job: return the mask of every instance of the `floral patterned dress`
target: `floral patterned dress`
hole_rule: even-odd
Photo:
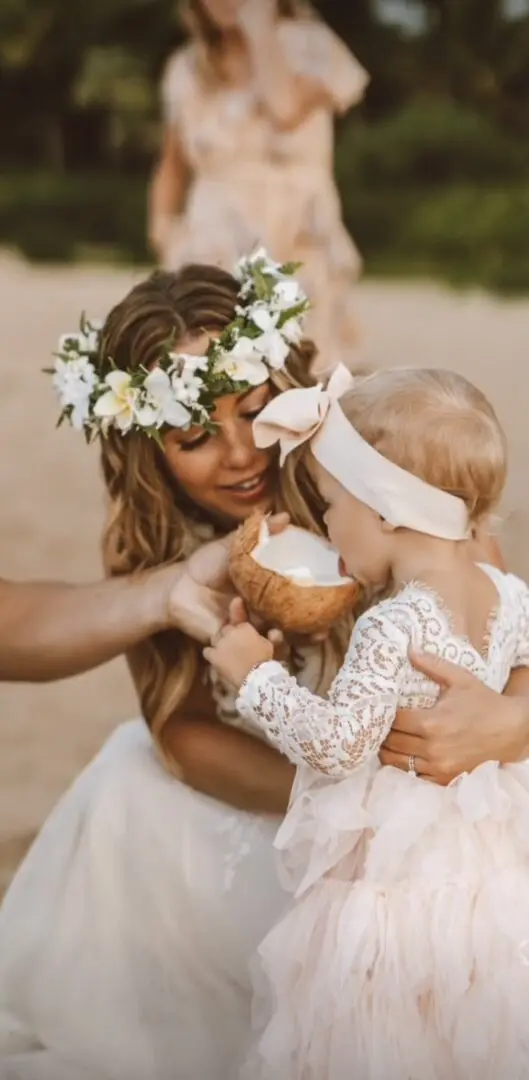
[[[325,371],[339,361],[347,362],[357,340],[353,286],[361,270],[361,258],[342,221],[340,201],[333,175],[333,112],[331,107],[314,110],[294,131],[280,132],[261,107],[252,84],[239,88],[205,85],[200,73],[198,49],[193,43],[179,50],[168,62],[163,83],[163,107],[166,123],[176,131],[192,176],[184,209],[167,238],[165,263],[171,269],[187,261],[207,261],[231,269],[236,259],[262,243],[277,260],[298,260],[303,263],[302,283],[316,306],[307,323],[321,353],[317,368]],[[294,71],[322,81],[336,113],[342,113],[362,99],[369,77],[344,44],[325,24],[313,18],[281,21],[278,30],[280,42]]]

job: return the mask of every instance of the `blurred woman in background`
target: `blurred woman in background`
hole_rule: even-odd
[[[259,242],[278,260],[303,261],[302,282],[308,294],[319,298],[307,328],[312,339],[325,342],[325,368],[332,368],[338,359],[353,366],[356,339],[353,288],[361,269],[361,258],[343,223],[340,202],[333,175],[333,117],[361,101],[369,79],[366,72],[343,43],[307,6],[294,0],[187,0],[184,13],[191,40],[168,60],[162,87],[164,126],[163,145],[150,188],[149,229],[150,242],[163,266],[174,270],[187,261],[211,262],[227,268]]]

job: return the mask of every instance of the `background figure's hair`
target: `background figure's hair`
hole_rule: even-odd
[[[220,57],[223,40],[223,33],[209,16],[200,0],[183,0],[180,16],[185,29],[203,48],[201,60],[201,68],[204,76],[212,75],[222,81],[223,73]],[[317,17],[311,5],[303,0],[277,0],[277,13],[279,18],[313,18]]]
[[[499,502],[506,481],[507,453],[505,436],[493,409],[485,395],[462,376],[448,370],[407,368],[377,372],[360,381],[341,398],[340,404],[346,417],[365,440],[387,458],[435,487],[461,498],[467,505],[471,522],[477,524],[487,518]]]
[[[162,449],[142,432],[132,431],[123,436],[114,427],[101,442],[102,467],[109,498],[108,518],[103,541],[104,564],[108,574],[118,575],[185,560],[205,539],[223,534],[218,524],[180,492],[165,463]],[[235,316],[239,284],[233,276],[210,265],[187,265],[177,273],[157,272],[135,287],[109,314],[101,338],[101,361],[110,356],[118,368],[136,369],[140,364],[148,367],[154,364],[170,338],[176,345],[185,336],[211,331],[222,331]],[[201,654],[199,646],[185,635],[175,630],[161,633],[136,648],[129,660],[145,717],[159,748],[164,752],[164,729],[167,722],[183,703],[199,673]],[[277,508],[287,510],[295,523],[323,533],[321,501],[303,462],[291,462],[278,478]],[[285,371],[271,372],[270,381],[277,391],[313,383],[308,371],[316,350],[308,340],[292,350]],[[322,686],[329,682],[342,658],[345,645],[344,633],[337,630],[322,648]]]

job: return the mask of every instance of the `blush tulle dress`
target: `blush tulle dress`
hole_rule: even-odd
[[[482,652],[453,632],[450,615],[433,592],[416,583],[367,612],[356,624],[345,662],[325,701],[302,688],[274,661],[258,667],[242,687],[238,705],[299,768],[291,805],[277,838],[285,880],[295,899],[262,943],[254,970],[256,1043],[243,1071],[244,1080],[523,1080],[529,1077],[529,762],[504,766],[490,761],[445,788],[378,762],[377,754],[399,707],[431,706],[439,689],[409,665],[409,646],[455,661],[496,691],[502,692],[513,667],[529,665],[529,589],[517,578],[483,566],[497,588],[498,600]]]

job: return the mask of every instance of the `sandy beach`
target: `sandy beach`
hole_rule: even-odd
[[[39,370],[47,364],[60,332],[76,328],[80,311],[102,316],[140,274],[134,271],[91,268],[33,268],[7,256],[0,256],[0,391],[2,403],[0,494],[3,511],[0,538],[0,572],[4,577],[88,580],[100,574],[99,544],[104,508],[96,448],[87,449],[82,439],[66,429],[55,431],[56,409],[51,387]],[[529,379],[525,373],[529,340],[529,302],[503,302],[478,293],[454,293],[432,284],[365,283],[358,290],[358,314],[364,333],[363,358],[372,365],[445,366],[461,371],[482,387],[494,403],[508,435],[511,457],[510,481],[502,512],[502,543],[513,570],[529,577],[529,503],[526,480],[529,410]],[[0,693],[0,889],[5,884],[28,841],[67,785],[118,722],[137,713],[135,698],[124,663],[119,661],[88,675],[50,686],[1,686]]]

